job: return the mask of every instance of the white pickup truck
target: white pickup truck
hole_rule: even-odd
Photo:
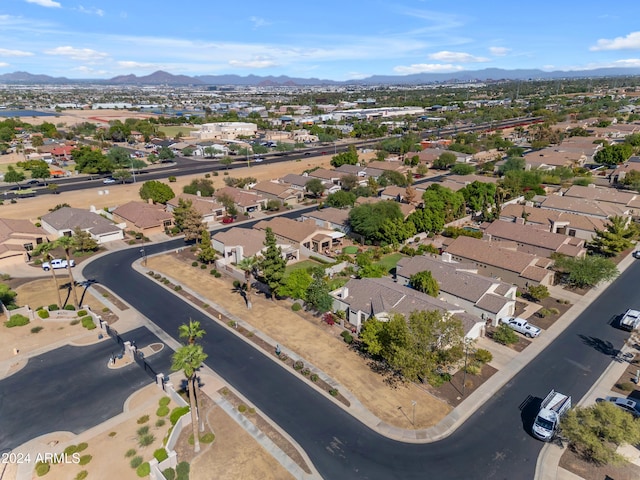
[[[558,429],[561,417],[571,408],[571,397],[551,389],[551,391],[542,402],[541,407],[532,427],[532,432],[535,437],[543,441],[551,441]]]
[[[500,321],[508,326],[514,330],[528,337],[533,338],[538,337],[541,332],[540,328],[528,323],[525,319],[514,317],[503,317]]]
[[[44,262],[42,265],[43,270],[48,271],[53,268],[54,269],[60,269],[67,268],[68,264],[66,259],[54,259],[49,262]],[[75,262],[72,258],[69,263],[71,267],[75,267]]]
[[[640,310],[628,309],[625,313],[620,322],[620,328],[624,330],[630,331],[634,330],[640,326]]]

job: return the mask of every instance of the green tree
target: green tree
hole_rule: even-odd
[[[198,259],[202,262],[208,264],[208,265],[215,261],[217,255],[215,250],[212,245],[210,232],[205,228],[201,232],[200,247],[198,254]]]
[[[457,158],[455,154],[451,152],[443,152],[433,163],[433,168],[441,170],[444,170],[449,168],[455,164],[457,160]]]
[[[264,244],[266,248],[263,252],[263,257],[258,264],[263,277],[270,290],[272,299],[274,299],[278,289],[283,283],[286,266],[286,261],[283,257],[281,247],[277,245],[277,240],[271,228],[267,227],[265,231],[265,240]]]
[[[296,299],[305,299],[307,291],[313,280],[313,278],[307,269],[299,269],[293,271],[286,276],[282,285],[278,289],[277,294],[281,297],[286,297]]]
[[[476,170],[474,166],[472,165],[460,163],[452,166],[450,170],[451,174],[458,175],[469,175],[475,173]]]
[[[175,224],[185,235],[185,241],[197,240],[199,239],[204,228],[202,215],[194,208],[192,202],[189,200],[179,199],[178,206],[173,210]]]
[[[212,197],[215,191],[212,180],[205,178],[198,178],[192,180],[189,185],[183,186],[183,192],[188,194],[197,195],[199,191],[202,197]]]
[[[400,172],[387,170],[382,173],[378,179],[378,182],[380,186],[384,187],[389,185],[393,185],[401,187],[405,187],[409,185],[408,178]]]
[[[622,184],[637,191],[640,191],[640,171],[636,170],[628,171],[622,180]]]
[[[142,200],[147,201],[151,199],[154,203],[165,204],[171,199],[175,198],[175,194],[170,186],[160,181],[155,180],[151,180],[143,183],[139,191],[140,196]]]
[[[56,258],[55,257],[52,252],[56,247],[56,245],[53,241],[39,244],[34,251],[34,255],[43,255],[48,262]],[[55,287],[56,295],[57,293],[58,306],[62,308],[63,307],[58,280],[55,271],[56,269],[51,268],[49,271],[51,272]]]
[[[384,277],[388,273],[386,269],[383,265],[374,263],[372,257],[372,255],[368,252],[363,252],[356,255],[356,264],[358,265],[358,269],[357,274],[359,278],[380,278]]]
[[[324,184],[321,179],[317,178],[313,178],[307,182],[305,186],[305,190],[317,198],[321,197],[326,188]]]
[[[0,282],[0,301],[5,307],[9,305],[13,305],[16,297],[17,293],[11,289],[9,285]]]
[[[502,322],[495,330],[492,336],[493,340],[504,345],[508,345],[517,343],[520,340],[516,333],[512,328]]]
[[[4,175],[4,181],[8,183],[15,183],[19,187],[19,183],[25,180],[25,175],[23,172],[15,170],[15,168],[10,164],[7,171]]]
[[[173,355],[172,360],[172,371],[183,371],[187,380],[189,399],[191,414],[192,432],[194,439],[194,452],[198,453],[200,449],[198,430],[197,393],[198,386],[197,383],[197,372],[208,356],[203,350],[202,345],[190,344],[179,348]]]
[[[74,251],[83,253],[90,252],[95,252],[99,247],[97,242],[91,235],[88,231],[80,229],[78,226],[74,230],[72,238]]]
[[[346,174],[348,175],[343,175],[340,179],[341,190],[348,192],[353,190],[359,185],[359,180],[357,176],[352,174]]]
[[[330,164],[336,168],[342,165],[356,165],[359,161],[357,151],[355,146],[350,145],[347,152],[343,152],[335,155],[331,158]]]
[[[225,207],[226,214],[231,217],[235,217],[237,214],[237,208],[235,205],[234,199],[228,194],[224,193],[219,195],[216,197],[219,203]]]
[[[431,296],[433,297],[437,297],[439,293],[439,286],[438,282],[434,279],[430,271],[422,271],[410,276],[409,285],[416,290]]]
[[[255,276],[257,269],[259,265],[259,261],[257,256],[252,256],[250,257],[244,257],[238,264],[238,268],[244,271],[245,277],[245,286],[244,290],[246,294],[246,298],[247,308],[250,309],[252,308],[252,304],[251,300],[252,296],[252,288],[253,280]]]
[[[460,192],[455,192],[448,188],[437,184],[431,184],[425,191],[422,197],[425,210],[429,210],[432,214],[440,216],[443,220],[443,224],[449,223],[464,216],[466,211],[464,195]]]
[[[585,288],[592,287],[603,281],[613,280],[619,273],[615,263],[609,259],[599,255],[588,255],[578,258],[563,256],[555,256],[555,266],[566,278],[567,283],[578,288]]]
[[[306,303],[318,312],[322,313],[324,312],[331,311],[333,303],[333,299],[330,294],[329,286],[324,279],[324,271],[321,269],[316,269],[312,274],[313,279],[311,283],[308,287],[305,295]]]
[[[203,337],[207,332],[201,327],[201,323],[190,318],[188,324],[183,324],[178,327],[179,338],[186,340],[186,345],[191,345],[195,344],[197,340]]]
[[[637,229],[634,224],[629,221],[626,217],[620,216],[613,216],[605,226],[604,230],[596,229],[594,238],[589,245],[590,249],[599,254],[608,257],[614,256],[632,246],[632,240],[637,234]]]
[[[38,165],[33,167],[31,170],[31,178],[45,180],[51,177],[51,172],[50,174],[49,166],[45,163],[47,162],[43,162]]]
[[[341,190],[328,195],[325,200],[325,204],[331,207],[342,209],[343,208],[350,207],[354,205],[357,198],[355,194],[349,191]]]
[[[132,178],[132,174],[129,170],[125,169],[117,169],[112,173],[112,177],[118,181],[123,184],[127,181]]]
[[[615,451],[622,444],[634,445],[640,443],[640,421],[634,419],[630,413],[626,412],[609,402],[601,402],[588,407],[575,407],[566,414],[561,420],[560,426],[562,434],[569,442],[572,448],[584,459],[589,462],[593,462],[598,465],[623,463],[626,459]]]
[[[79,303],[77,293],[75,286],[75,282],[72,270],[71,261],[71,251],[74,246],[74,239],[70,236],[63,235],[54,242],[57,247],[61,247],[64,251],[67,262],[67,270],[69,278],[69,287],[72,293],[75,308],[78,309],[79,307]]]
[[[86,145],[73,149],[71,153],[72,158],[76,165],[76,170],[82,173],[89,174],[99,174],[112,172],[114,168],[114,164],[99,150]]]
[[[499,167],[499,174],[504,175],[510,171],[524,171],[526,166],[526,162],[524,158],[520,157],[508,157],[504,164]]]
[[[614,144],[605,146],[594,155],[594,160],[598,163],[611,166],[617,165],[626,162],[633,153],[633,146],[629,144],[624,143],[620,144]]]
[[[492,183],[475,181],[467,185],[459,191],[462,195],[468,208],[473,212],[482,212],[485,216],[491,206],[494,204],[496,192],[496,185]]]
[[[161,147],[157,155],[160,162],[168,162],[172,161],[175,157],[174,153],[170,148],[166,147]]]
[[[527,291],[528,296],[536,302],[544,299],[549,297],[550,295],[548,288],[544,285],[532,285],[534,284],[528,286]]]
[[[225,170],[228,170],[230,165],[232,164],[234,160],[232,157],[228,156],[223,156],[219,161],[219,163],[225,166]]]
[[[382,201],[372,204],[365,204],[354,207],[349,213],[349,222],[354,232],[361,235],[371,242],[387,241],[384,228],[386,220],[400,223],[404,222],[404,217],[398,203],[393,201]]]

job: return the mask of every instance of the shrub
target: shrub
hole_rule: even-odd
[[[314,373],[310,375],[310,380],[314,382],[316,382],[318,379],[319,378],[317,374]]]
[[[528,295],[535,301],[539,301],[546,298],[550,295],[548,288],[544,285],[530,285],[528,288]]]
[[[214,269],[211,269],[209,273],[211,273],[209,274],[215,276],[217,272],[217,269],[213,268]]]
[[[218,271],[217,270],[214,274],[215,278],[219,278],[223,275]]]
[[[89,314],[88,313],[86,310],[80,310],[77,312],[77,316],[79,317],[83,317]]]
[[[493,357],[493,356],[490,351],[489,351],[485,349],[479,349],[475,352],[474,356],[477,361],[483,363],[487,363],[492,361]]]
[[[465,369],[466,373],[470,374],[471,375],[479,375],[481,371],[481,370],[480,366],[473,364],[469,364]]]
[[[192,267],[196,267],[198,266],[198,262],[197,261],[193,261],[191,264]]]
[[[176,176],[169,176],[168,179],[169,182],[172,183],[176,182],[177,180]]]
[[[83,442],[79,444],[78,443],[76,451],[79,452],[81,452],[87,449],[88,448],[88,444],[87,442]]]
[[[39,333],[45,327],[39,326],[35,326],[37,327],[33,327],[30,331],[35,334],[35,333]]]
[[[162,462],[168,458],[168,454],[165,448],[160,448],[156,450],[155,450],[153,456],[159,461],[157,462]]]
[[[200,268],[203,270],[207,268],[207,264],[204,264],[204,263],[200,265]]]
[[[138,443],[140,447],[145,447],[151,445],[155,440],[155,436],[152,434],[145,434],[147,435],[143,435],[138,438]]]
[[[50,468],[50,463],[38,462],[36,465],[36,475],[40,477],[45,475],[49,472]]]
[[[158,404],[159,402],[159,406],[166,406],[170,403],[171,399],[169,397],[165,396],[161,398],[160,397]]]
[[[49,311],[45,310],[46,309],[42,309],[37,311],[38,316],[42,319],[45,319],[50,317]]]
[[[156,420],[155,425],[157,427],[161,427],[165,425],[166,421],[166,420],[162,418],[158,418],[160,419]]]
[[[92,330],[96,328],[96,326],[92,318],[88,316],[82,318],[81,322],[83,327],[89,330]]]
[[[144,415],[139,418],[138,417],[137,423],[139,424],[143,424],[149,421],[149,415]]]
[[[181,417],[188,412],[189,412],[189,406],[186,406],[182,407],[177,407],[172,410],[170,415],[170,419],[171,425],[175,425],[179,419]]]
[[[70,321],[70,325],[76,325],[80,323],[80,319],[76,319],[78,318],[74,319]]]
[[[298,370],[302,370],[304,368],[304,364],[302,361],[298,360],[294,362],[294,369],[300,371]]]
[[[208,432],[201,436],[200,437],[200,442],[208,444],[213,442],[215,438],[215,436],[212,432]]]
[[[242,404],[240,404],[237,408],[240,413],[245,413],[247,409],[246,405]]]
[[[179,285],[177,285],[174,287],[174,291],[179,291],[183,288]]]
[[[8,321],[4,322],[6,327],[11,328],[18,326],[22,326],[26,325],[30,323],[29,319],[25,316],[20,314],[15,314],[11,316],[11,317]]]
[[[333,388],[329,390],[329,394],[332,396],[336,397],[338,394],[338,389]]]
[[[166,480],[175,480],[176,476],[176,473],[174,469],[172,468],[168,468],[164,470],[163,469],[162,473]]]
[[[110,312],[110,309],[107,307],[103,307],[102,310],[103,314],[104,313]]]
[[[188,462],[182,461],[176,466],[176,472],[178,476],[188,476],[188,475],[190,471],[190,466]]]
[[[353,342],[353,337],[350,332],[345,330],[346,331],[342,331],[340,335],[341,335],[345,343],[350,344]]]
[[[308,368],[304,368],[301,372],[304,376],[309,376],[311,372],[310,371]]]
[[[160,406],[156,411],[156,415],[159,417],[164,417],[168,415],[170,411],[168,406],[164,405],[165,406]]]
[[[48,310],[51,311],[55,311],[59,310],[59,308],[56,304],[52,304],[48,306]]]
[[[136,454],[136,450],[134,449],[130,449],[125,453],[125,457],[127,458],[132,457]]]
[[[558,309],[554,307],[549,309],[549,312],[554,315],[558,315],[560,313],[559,309]]]
[[[242,283],[240,281],[236,279],[237,280],[233,280],[233,286],[235,289],[239,289],[242,288]]]
[[[88,477],[88,472],[87,470],[83,470],[79,472],[78,473],[74,478],[74,480],[83,480]]]
[[[115,437],[117,434],[117,432],[113,431],[111,432],[110,432],[108,436],[111,437]]]
[[[68,445],[63,451],[63,453],[69,456],[78,451],[77,449],[78,449],[77,445]]]
[[[87,454],[80,457],[79,461],[79,465],[85,465],[89,463],[92,459],[92,455]]]
[[[634,390],[635,388],[634,384],[633,384],[630,382],[625,382],[617,384],[616,383],[616,387],[625,392],[630,392]]]
[[[138,466],[142,464],[143,460],[144,459],[140,456],[135,456],[137,457],[132,458],[130,462],[130,466],[133,468],[137,468]]]
[[[77,310],[73,304],[67,304],[69,305],[65,305],[64,310],[73,311]]]
[[[142,436],[148,434],[149,432],[149,428],[151,428],[147,425],[146,425],[139,428],[138,428],[137,432],[136,432],[138,436]]]
[[[300,311],[302,307],[301,306],[300,304],[296,302],[297,303],[293,303],[291,307],[291,310],[295,312]]]
[[[541,308],[537,313],[537,315],[543,318],[544,318],[550,315],[551,313],[551,311],[550,310],[546,308]]]
[[[506,345],[517,343],[519,339],[515,331],[505,324],[500,324],[496,329],[493,334],[493,339],[499,343]]]

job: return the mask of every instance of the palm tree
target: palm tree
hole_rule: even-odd
[[[63,235],[57,239],[54,243],[56,247],[62,247],[64,250],[67,262],[67,268],[70,284],[70,288],[73,295],[74,305],[78,310],[79,306],[77,293],[75,287],[75,283],[72,271],[71,262],[71,257],[70,253],[71,249],[74,245],[74,239],[70,236]]]
[[[54,259],[54,255],[50,251],[55,248],[55,243],[51,242],[47,242],[40,245],[39,244],[38,251],[44,254],[45,258],[50,261]],[[60,292],[59,286],[55,272],[55,268],[50,268],[54,282],[58,301],[58,305],[61,309],[63,307]]]
[[[189,319],[189,324],[182,324],[178,329],[179,337],[182,338],[187,339],[187,344],[192,345],[196,343],[196,340],[200,338],[206,334],[205,330],[201,328],[200,322]]]
[[[208,356],[203,350],[201,345],[191,344],[179,348],[174,354],[172,358],[172,371],[183,371],[187,379],[188,390],[191,414],[192,429],[194,440],[194,452],[198,453],[200,449],[198,428],[197,399],[197,371],[202,365]]]
[[[243,258],[237,265],[240,269],[244,271],[245,275],[245,286],[247,306],[249,310],[252,308],[251,297],[251,286],[253,282],[253,278],[258,265],[258,258],[255,256]]]

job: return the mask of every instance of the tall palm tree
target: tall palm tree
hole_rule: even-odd
[[[202,365],[208,356],[203,350],[202,345],[190,344],[180,348],[172,355],[172,371],[183,371],[187,379],[188,390],[191,414],[192,429],[194,440],[194,452],[198,453],[200,449],[198,426],[197,401],[197,371]]]
[[[253,278],[259,262],[256,256],[243,258],[237,265],[240,269],[244,271],[245,275],[245,287],[247,305],[248,309],[252,309],[251,296],[252,291],[251,286],[253,282]]]
[[[70,283],[70,287],[73,297],[74,305],[78,310],[79,306],[77,293],[75,287],[75,283],[72,271],[71,262],[71,249],[74,245],[74,239],[70,236],[63,235],[54,242],[56,246],[62,247],[65,253],[66,258],[67,262],[67,269]]]
[[[206,334],[205,330],[201,328],[200,322],[189,319],[189,324],[182,324],[178,329],[179,337],[187,340],[187,345],[192,345],[196,343],[196,340],[200,338]]]
[[[51,242],[47,242],[42,244],[38,246],[38,251],[44,254],[45,258],[50,261],[54,259],[54,255],[50,252],[55,248],[55,243]],[[54,281],[58,302],[59,309],[63,307],[61,298],[59,286],[54,267],[50,269]]]

